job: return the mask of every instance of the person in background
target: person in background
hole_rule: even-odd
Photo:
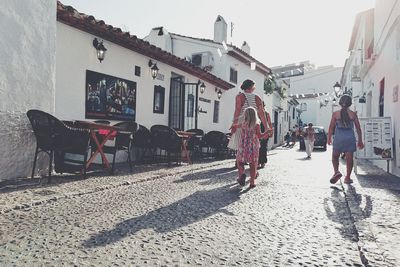
[[[315,136],[315,132],[312,126],[314,125],[311,123],[309,123],[307,129],[306,127],[303,134],[304,138],[304,142],[307,155],[307,159],[309,159],[311,158],[311,154],[313,150],[314,146]]]
[[[258,175],[257,168],[259,153],[260,144],[259,139],[266,138],[267,136],[267,132],[261,134],[260,122],[256,110],[252,107],[247,107],[244,112],[244,122],[235,126],[242,128],[241,129],[241,137],[240,139],[236,157],[239,175],[237,182],[244,187],[246,178],[244,164],[249,162],[250,170],[250,183],[249,188],[255,188],[255,180]]]
[[[290,132],[286,132],[288,133],[284,136],[284,139],[286,143],[283,147],[289,147],[291,138],[291,136]]]
[[[329,183],[335,184],[342,176],[341,172],[339,170],[339,157],[341,153],[345,153],[346,165],[346,176],[343,182],[349,184],[354,181],[350,178],[353,166],[353,154],[356,150],[356,138],[354,132],[354,126],[356,129],[358,138],[357,145],[359,149],[365,148],[362,139],[362,133],[359,121],[356,113],[350,110],[349,108],[352,104],[352,99],[349,95],[344,95],[340,98],[339,105],[341,106],[341,110],[333,112],[328,132],[328,144],[332,146],[332,134],[335,133],[333,142],[332,161],[334,173]]]
[[[260,140],[259,158],[258,165],[258,169],[264,168],[266,163],[268,162],[267,156],[267,152],[269,137],[272,137],[273,135],[273,128],[271,120],[269,113],[265,111],[265,104],[263,101],[263,105],[266,118],[267,122],[268,128],[264,127],[264,125],[262,122],[260,126],[262,132],[267,132],[268,134],[268,138]]]

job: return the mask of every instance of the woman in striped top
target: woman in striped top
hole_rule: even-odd
[[[231,133],[235,133],[236,131],[240,131],[239,125],[243,124],[244,120],[244,110],[249,107],[255,108],[259,117],[264,125],[268,125],[267,122],[263,106],[262,99],[258,95],[254,94],[256,88],[254,80],[247,79],[242,83],[241,88],[244,92],[237,94],[235,101],[235,109],[233,121],[231,128]],[[240,184],[244,184],[246,178],[244,166],[244,162],[238,162],[237,160],[237,165],[239,174],[239,178]],[[250,176],[255,179],[257,174],[257,165],[253,166],[253,164],[250,169]],[[240,134],[237,135],[240,136]]]

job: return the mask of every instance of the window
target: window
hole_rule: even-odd
[[[194,99],[195,99],[193,94],[189,94],[188,96],[187,107],[187,117],[194,117]]]
[[[214,101],[214,108],[213,119],[213,123],[218,123],[219,121],[219,107],[220,101]]]
[[[237,74],[238,74],[236,70],[232,68],[230,68],[230,82],[237,84]]]
[[[165,114],[164,113],[164,104],[165,92],[165,88],[161,86],[154,86],[154,90],[153,109],[153,113]]]
[[[135,76],[139,76],[140,78],[141,74],[141,67],[139,66],[135,66]]]
[[[292,119],[295,119],[295,109],[296,108],[292,107]]]
[[[195,54],[193,55],[192,56],[192,63],[197,66],[200,67],[202,64],[202,54]]]

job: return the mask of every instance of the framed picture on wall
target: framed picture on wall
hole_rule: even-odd
[[[86,88],[85,111],[85,118],[93,119],[126,120],[135,121],[136,109],[136,82],[131,81],[116,77],[88,70],[86,72]]]
[[[165,114],[164,113],[164,106],[165,92],[165,88],[161,86],[154,86],[154,92],[153,109],[153,113]]]

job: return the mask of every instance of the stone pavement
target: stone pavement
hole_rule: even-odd
[[[134,174],[122,172],[114,176],[90,176],[84,181],[71,176],[54,179],[54,184],[22,185],[25,181],[21,181],[14,185],[4,185],[0,195],[0,266],[343,266],[400,266],[400,262],[396,252],[400,251],[399,206],[400,178],[387,175],[365,163],[359,165],[359,174],[351,187],[338,182],[334,187],[329,184],[331,173],[330,152],[314,152],[311,160],[305,160],[305,153],[292,149],[277,148],[269,153],[269,162],[257,180],[257,187],[253,189],[242,188],[235,183],[237,172],[232,168],[233,160],[200,163],[171,168],[148,166],[137,167]]]

